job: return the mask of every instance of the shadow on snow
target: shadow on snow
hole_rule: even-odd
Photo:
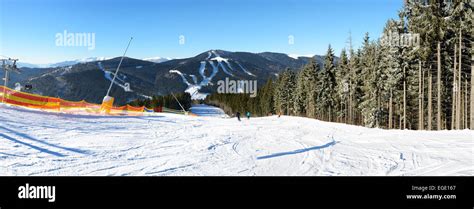
[[[340,142],[332,141],[328,143],[320,146],[316,146],[302,149],[295,150],[293,151],[277,153],[269,155],[257,157],[257,160],[266,159],[288,155],[292,155],[306,152],[314,150],[318,150],[326,148],[334,145]]]
[[[81,150],[82,149],[70,148],[61,146],[42,141],[26,134],[22,133],[0,126],[0,129],[3,129],[22,138],[23,138],[40,143],[45,145],[64,150],[81,154],[87,154],[87,151]],[[19,140],[4,134],[0,134],[0,136],[11,141],[28,146],[34,149],[60,157],[64,157],[65,155],[63,154],[39,147],[33,145]]]

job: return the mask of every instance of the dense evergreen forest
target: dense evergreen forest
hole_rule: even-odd
[[[187,93],[180,93],[178,94],[173,94],[161,96],[154,96],[150,99],[137,99],[129,103],[129,105],[139,107],[144,106],[150,109],[152,109],[156,107],[164,107],[177,110],[182,110],[183,107],[186,111],[188,111],[192,104],[191,96]]]
[[[268,82],[258,90],[257,97],[252,98],[244,94],[212,94],[205,102],[222,107],[228,113],[239,111],[250,111],[255,115],[263,116],[271,112],[288,115],[309,117],[327,121],[382,128],[395,129],[432,130],[474,128],[473,82],[473,21],[472,4],[467,1],[405,1],[404,7],[400,10],[398,19],[391,19],[386,22],[382,38],[373,39],[366,33],[361,47],[357,49],[350,48],[341,50],[339,62],[335,62],[333,49],[329,45],[323,66],[319,66],[316,62],[312,61],[301,69],[289,69],[279,74],[277,80]]]

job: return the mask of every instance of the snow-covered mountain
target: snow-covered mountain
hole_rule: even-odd
[[[165,95],[171,93],[187,92],[191,94],[193,99],[203,99],[208,94],[217,91],[217,82],[228,78],[232,80],[256,80],[259,87],[265,84],[268,79],[275,79],[277,74],[287,68],[297,70],[306,64],[311,59],[307,57],[291,58],[287,54],[268,52],[261,53],[239,52],[233,52],[221,50],[209,50],[192,57],[181,59],[174,59],[158,63],[145,60],[126,57],[122,64],[117,82],[116,88],[112,88],[112,92],[116,99],[117,104],[121,105],[138,98],[146,98],[153,95]],[[11,76],[17,82],[24,84],[30,84],[34,87],[29,92],[43,95],[59,97],[74,101],[78,101],[84,99],[90,102],[100,103],[110,83],[110,79],[118,65],[120,57],[110,59],[102,57],[92,57],[94,58],[81,59],[52,64],[47,68],[24,68],[23,71],[29,73]],[[313,56],[315,60],[322,66],[324,57],[320,56]],[[15,84],[11,82],[10,87]]]
[[[30,84],[33,88],[25,91],[32,93],[49,96],[59,97],[67,100],[76,101],[84,100],[95,103],[100,103],[102,98],[106,93],[121,57],[99,61],[86,62],[64,67],[42,68],[47,72],[35,75],[20,82],[23,84]],[[135,99],[139,99],[148,98],[152,95],[156,95],[154,86],[155,74],[156,74],[154,66],[156,63],[130,58],[125,58],[123,62],[111,93],[115,97],[117,105],[122,105]]]
[[[150,57],[152,58],[146,58],[142,60],[153,62],[156,63],[159,63],[167,61],[172,60],[172,58],[156,57]]]
[[[302,117],[277,116],[246,119],[239,122],[235,118],[209,117],[196,117],[157,112],[150,117],[112,117],[93,115],[80,115],[56,114],[0,104],[0,140],[0,176],[11,175],[17,176],[34,175],[46,176],[69,175],[121,175],[183,175],[282,176],[399,176],[403,175],[432,176],[474,176],[472,130],[438,131],[382,130],[320,121]],[[215,112],[214,107],[207,111],[203,105],[197,108],[197,114]]]
[[[35,64],[24,62],[17,62],[17,67],[20,68],[39,68],[48,67],[48,64]]]
[[[18,62],[18,64],[17,64],[19,68],[45,68],[62,67],[74,65],[80,63],[84,63],[98,61],[102,61],[107,60],[113,58],[111,57],[89,57],[87,58],[79,59],[63,61],[54,63],[42,64],[36,64],[24,62]],[[157,63],[159,63],[171,60],[171,58],[156,57],[152,57],[150,58],[144,58],[143,60],[152,62]]]
[[[189,74],[189,77],[186,77],[187,74],[183,73],[179,70],[175,69],[169,71],[170,73],[174,73],[178,75],[183,79],[183,83],[187,85],[185,92],[189,93],[192,99],[198,100],[202,100],[206,98],[207,94],[200,92],[201,89],[210,85],[214,85],[212,83],[213,79],[217,74],[220,70],[225,74],[230,77],[237,77],[233,74],[239,73],[237,72],[248,74],[246,75],[253,77],[257,77],[240,64],[237,60],[229,58],[224,58],[218,53],[222,53],[223,51],[219,52],[215,50],[207,51],[208,56],[201,62],[198,71],[200,80],[195,74]],[[210,71],[210,73],[206,73],[206,71]],[[223,54],[227,54],[225,51]]]
[[[296,54],[288,54],[288,56],[294,59],[305,58],[303,57],[310,58],[316,56],[315,54],[300,55]]]
[[[49,67],[61,67],[74,65],[80,63],[84,63],[98,61],[103,61],[112,58],[102,57],[88,57],[90,58],[78,59],[69,61],[65,61],[52,64],[51,63]]]
[[[269,78],[274,79],[276,74],[287,68],[297,70],[309,62],[310,57],[294,59],[285,54],[281,53],[266,52],[262,53],[234,52],[219,50],[209,50],[191,58],[185,59],[173,60],[166,62],[171,68],[168,72],[172,74],[172,79],[178,78],[184,86],[186,92],[190,93],[193,99],[204,99],[208,93],[214,92],[217,87],[216,82],[228,78],[234,80],[256,80],[258,86],[263,85]],[[321,66],[323,62],[323,56],[315,56],[313,57]],[[167,75],[163,78],[169,79],[171,77]],[[156,78],[159,79],[163,77],[158,77]]]
[[[21,68],[45,68],[62,67],[74,65],[79,63],[83,63],[97,61],[101,61],[106,60],[111,58],[101,57],[89,57],[87,58],[79,59],[64,61],[54,63],[44,64],[35,64],[23,62],[18,62],[18,67]]]

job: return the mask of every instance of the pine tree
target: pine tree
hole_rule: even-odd
[[[337,82],[336,91],[336,100],[339,108],[336,113],[337,117],[342,121],[339,122],[343,122],[347,123],[348,110],[349,90],[349,60],[345,49],[342,49],[340,57],[339,62],[337,66],[336,77],[336,84]]]
[[[398,102],[402,100],[402,94],[400,88],[402,85],[403,73],[402,69],[403,61],[402,59],[403,47],[399,45],[390,43],[391,40],[381,40],[380,52],[378,53],[382,55],[379,65],[381,71],[382,69],[382,76],[381,80],[384,80],[383,85],[383,89],[382,96],[384,101],[388,103],[388,107],[387,128],[393,128],[394,102],[399,105],[402,105]],[[391,35],[401,33],[403,27],[401,23],[394,20],[389,20],[386,24],[384,31],[384,38],[388,39]]]
[[[457,58],[457,65],[453,67],[452,76],[453,74],[452,83],[452,97],[454,101],[452,102],[453,112],[453,128],[460,128],[461,113],[461,101],[462,93],[460,90],[461,82],[460,82],[462,75],[469,75],[469,68],[471,65],[472,48],[473,22],[473,4],[466,1],[454,1],[450,6],[448,10],[449,16],[445,17],[447,24],[446,42],[450,44],[450,55]]]
[[[294,114],[294,89],[296,85],[296,76],[294,72],[289,69],[284,70],[279,76],[278,81],[275,89],[274,96],[275,112],[290,115]]]
[[[319,67],[314,59],[310,59],[309,63],[303,67],[303,69],[299,72],[297,76],[297,80],[294,95],[294,110],[296,115],[303,115],[309,117],[315,117],[316,111],[316,92],[317,72],[319,71]]]
[[[262,114],[267,114],[273,112],[273,96],[274,86],[272,78],[268,79],[266,83],[258,92],[257,96],[259,99],[259,109],[261,110],[257,111]]]
[[[368,33],[365,34],[364,40],[364,44],[362,50],[362,56],[361,60],[362,72],[361,76],[363,77],[363,89],[364,93],[361,104],[362,108],[362,113],[364,121],[364,125],[368,127],[378,127],[379,125],[382,113],[381,110],[380,97],[383,83],[381,81],[381,71],[378,65],[380,57],[377,53],[379,47],[374,43],[370,41]]]
[[[350,116],[350,124],[360,125],[361,106],[360,105],[362,101],[363,93],[362,87],[363,85],[363,79],[361,76],[361,71],[362,71],[360,61],[362,54],[361,50],[358,48],[357,52],[350,51],[351,57],[350,55],[349,66],[350,70],[349,71],[349,90],[350,112],[349,110]]]
[[[319,82],[319,88],[318,97],[320,101],[317,102],[321,105],[322,110],[326,112],[327,117],[325,117],[328,121],[332,121],[335,101],[335,86],[336,88],[335,72],[336,68],[334,62],[334,56],[333,51],[330,45],[329,45],[325,59],[324,68],[321,72],[319,76],[320,77]]]
[[[304,73],[306,66],[305,68],[297,73],[297,78],[295,90],[294,95],[294,109],[295,115],[301,116],[305,116],[307,107],[306,105],[307,93],[307,84],[306,79]]]

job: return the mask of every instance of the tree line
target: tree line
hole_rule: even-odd
[[[189,93],[177,93],[179,94],[174,94],[159,96],[154,96],[150,99],[136,99],[127,104],[137,107],[141,107],[144,106],[149,109],[153,109],[156,107],[165,107],[170,109],[181,110],[182,110],[183,107],[185,111],[188,111],[192,104],[192,102],[191,97]]]
[[[343,49],[340,54],[340,58],[336,63],[333,50],[329,44],[323,66],[319,66],[313,59],[301,69],[287,69],[280,73],[275,81],[269,80],[257,93],[257,97],[252,98],[244,94],[214,94],[208,97],[206,102],[222,107],[227,112],[250,111],[257,115],[263,116],[271,112],[288,115],[309,117],[327,121],[391,129],[433,130],[474,128],[474,101],[473,78],[474,70],[473,61],[474,57],[472,41],[473,31],[473,5],[467,1],[405,1],[404,7],[399,11],[398,19],[389,19],[384,27],[382,38],[373,39],[366,33],[360,48],[354,49],[351,43],[348,49]]]

